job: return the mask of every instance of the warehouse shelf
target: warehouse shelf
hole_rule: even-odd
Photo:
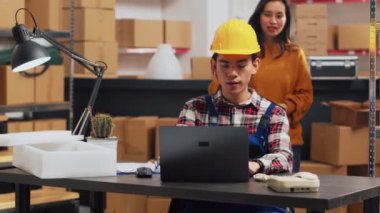
[[[328,55],[369,55],[369,50],[367,49],[350,50],[337,50],[333,49],[335,50],[328,50]],[[380,49],[377,49],[376,52],[377,55],[380,55]]]
[[[118,52],[120,53],[118,54],[151,54],[156,52],[157,48],[119,48]],[[189,49],[187,48],[174,48],[174,53],[177,54],[184,54],[188,53]]]
[[[0,114],[8,112],[42,112],[61,111],[65,111],[70,109],[70,103],[68,102],[61,102],[57,103],[53,103],[35,104],[24,104],[4,105],[0,105]]]
[[[16,104],[6,105],[0,104],[0,115],[5,114],[16,112],[20,112],[23,113],[23,116],[27,114],[28,117],[39,117],[38,113],[39,114],[43,114],[43,117],[57,117],[62,118],[60,117],[66,118],[68,125],[70,122],[70,103],[65,101],[66,102],[50,103],[36,104],[32,103],[28,104]],[[54,38],[68,38],[70,34],[69,32],[59,31],[47,31],[43,32],[50,36]],[[13,39],[13,37],[11,29],[1,28],[0,31],[0,38]],[[5,133],[0,130],[0,134]],[[60,113],[63,112],[64,114]]]
[[[310,3],[367,3],[370,1],[368,0],[292,0],[289,2],[293,4]]]
[[[59,31],[45,31],[44,33],[54,38],[68,38],[70,34],[69,32]],[[0,28],[0,37],[3,38],[13,38],[12,32],[11,29],[8,29]]]

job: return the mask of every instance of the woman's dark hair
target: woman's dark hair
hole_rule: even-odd
[[[272,1],[279,1],[283,3],[285,7],[286,22],[282,31],[278,36],[276,39],[280,46],[281,51],[279,55],[275,57],[278,58],[282,56],[286,49],[285,45],[289,43],[290,43],[290,29],[291,17],[289,5],[287,1],[288,0],[260,0],[254,12],[250,18],[249,20],[249,24],[253,27],[257,35],[258,41],[261,48],[261,53],[260,57],[264,58],[265,56],[264,41],[264,34],[261,27],[260,23],[260,19],[262,12],[263,14],[264,9],[267,4],[268,3]]]
[[[256,60],[258,58],[258,54],[256,53],[252,54],[251,53],[251,57],[252,61]],[[216,61],[218,56],[218,53],[213,53],[212,58],[212,59]]]

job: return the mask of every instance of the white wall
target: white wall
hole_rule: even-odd
[[[229,0],[229,13],[231,18],[240,18],[248,21],[248,20],[253,13],[259,1],[260,0]]]
[[[117,0],[116,3],[115,14],[116,12],[116,19],[128,18],[145,19],[161,19],[162,17],[161,4],[161,0]]]

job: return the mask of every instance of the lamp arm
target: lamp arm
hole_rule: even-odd
[[[74,129],[72,133],[74,135],[84,135],[88,125],[88,123],[90,119],[92,111],[92,109],[94,105],[100,86],[102,80],[102,76],[98,76],[97,78],[90,97],[87,107],[85,108]]]
[[[107,65],[103,62],[101,62],[105,65],[99,65],[95,63],[88,60],[79,54],[72,50],[61,44],[51,37],[44,33],[36,26],[33,31],[34,36],[43,38],[64,53],[95,75],[97,78],[90,97],[89,101],[72,133],[74,135],[84,135],[88,125],[90,118],[92,112],[91,111],[94,105],[99,90],[103,75],[104,71],[107,69]]]
[[[37,27],[35,27],[33,31],[34,37],[40,37],[45,39],[46,40],[61,51],[63,52],[78,63],[80,64],[92,73],[98,77],[103,75],[104,70],[105,72],[106,66],[102,66],[90,61],[82,56],[78,53],[61,44],[54,39],[48,35],[44,33]]]

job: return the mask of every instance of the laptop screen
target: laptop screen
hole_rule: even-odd
[[[246,182],[249,178],[248,166],[249,154],[248,131],[246,127],[205,126],[161,126],[159,129],[161,180],[166,181],[208,182]]]

